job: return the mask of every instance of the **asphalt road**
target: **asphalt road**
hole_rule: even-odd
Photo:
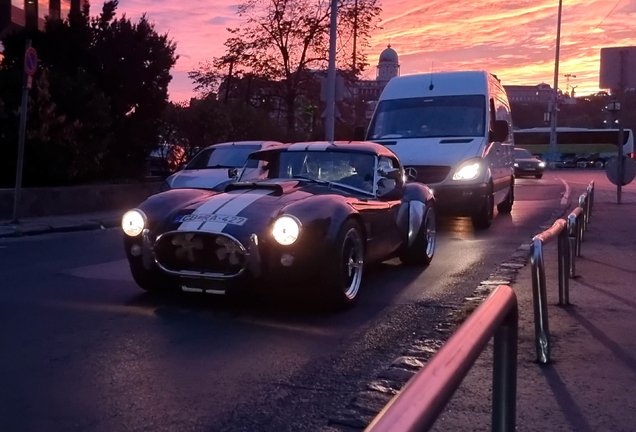
[[[532,235],[558,205],[566,186],[554,174],[548,173],[542,180],[522,179],[517,182],[515,206],[511,215],[498,215],[489,231],[474,232],[468,219],[445,219],[441,223],[435,260],[427,269],[406,268],[393,260],[366,271],[359,302],[353,310],[336,313],[326,312],[299,297],[292,301],[278,295],[251,299],[202,298],[197,296],[152,297],[136,287],[129,275],[118,230],[62,234],[0,241],[0,431],[121,431],[314,430],[326,425],[327,419],[407,345],[415,329],[434,325],[445,307],[459,304],[494,268]]]

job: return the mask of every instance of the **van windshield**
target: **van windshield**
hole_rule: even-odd
[[[484,95],[467,95],[463,96],[452,96],[415,98],[381,101],[378,106],[371,125],[367,139],[425,138],[434,137],[483,137],[485,133],[485,108],[486,104]]]

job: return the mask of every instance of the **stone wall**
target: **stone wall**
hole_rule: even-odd
[[[157,193],[161,182],[146,182],[148,183],[126,184],[90,185],[66,187],[38,188],[28,188],[22,189],[20,211],[20,218],[85,213],[122,209],[134,207],[151,195]],[[11,219],[13,211],[14,189],[0,189],[0,220]]]

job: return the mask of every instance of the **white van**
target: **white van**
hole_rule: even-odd
[[[485,71],[471,71],[414,75],[392,78],[382,93],[368,129],[366,139],[387,146],[399,156],[410,179],[426,184],[433,189],[440,211],[460,216],[470,216],[476,229],[490,227],[496,204],[500,213],[510,213],[514,199],[514,146],[509,102],[503,86],[495,76]]]

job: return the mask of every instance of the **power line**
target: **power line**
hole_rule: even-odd
[[[613,12],[619,5],[622,1],[623,0],[618,0],[616,4],[614,6],[604,18],[581,40],[586,40],[593,32],[601,26],[604,22]]]

